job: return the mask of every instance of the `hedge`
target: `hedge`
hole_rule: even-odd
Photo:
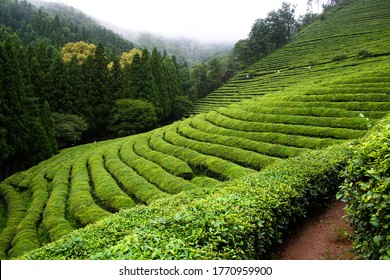
[[[173,156],[161,153],[152,149],[149,145],[149,141],[151,134],[146,135],[141,135],[137,136],[137,140],[135,142],[134,147],[134,151],[139,155],[150,161],[151,161],[161,166],[165,170],[175,176],[181,177],[188,180],[192,178],[194,174],[192,169],[188,165],[185,161],[179,159]]]
[[[7,252],[9,248],[10,250],[12,240],[17,232],[17,227],[23,219],[25,215],[26,208],[25,203],[20,193],[16,191],[13,187],[4,183],[0,183],[0,194],[4,199],[5,203],[6,201],[7,209],[8,219],[5,227],[0,234],[0,259],[5,260],[7,257]]]
[[[72,167],[71,173],[70,186],[70,191],[68,201],[69,210],[73,217],[83,225],[87,225],[95,222],[99,220],[107,217],[111,214],[96,204],[91,192],[90,179],[88,174],[87,165],[87,160],[89,155],[87,154],[86,156],[82,157],[75,161]]]
[[[170,154],[187,162],[194,171],[199,175],[206,175],[215,179],[224,181],[225,180],[235,179],[255,172],[255,170],[243,167],[229,161],[213,156],[205,155],[188,148],[174,145],[166,140],[171,138],[172,131],[169,130],[165,131],[166,128],[163,130],[156,131],[150,139],[150,144],[152,148],[166,154]]]
[[[367,122],[365,118],[362,118],[357,115],[353,118],[335,117],[304,116],[288,115],[286,113],[272,114],[253,113],[244,109],[246,107],[238,109],[236,108],[221,108],[217,111],[221,114],[228,117],[240,120],[252,122],[259,122],[279,124],[291,124],[296,125],[315,126],[322,127],[341,128],[345,128],[359,130],[367,130]]]
[[[292,147],[276,144],[269,143],[261,141],[256,141],[237,136],[229,135],[230,136],[224,135],[222,130],[215,130],[211,132],[206,132],[208,127],[206,121],[194,120],[199,118],[192,118],[188,122],[181,124],[178,128],[178,132],[184,136],[195,140],[208,142],[216,144],[220,144],[240,148],[246,150],[253,151],[265,155],[281,158],[285,158],[293,156],[296,156],[301,153],[307,151],[307,149]]]
[[[167,172],[163,169],[157,164],[142,157],[137,155],[134,151],[134,140],[130,139],[121,147],[119,152],[120,158],[129,166],[151,183],[163,191],[169,194],[176,194],[180,192],[185,190],[189,190],[198,187],[180,177],[177,177]]]
[[[207,132],[221,135],[238,137],[251,140],[258,142],[270,143],[278,146],[282,146],[294,148],[298,150],[302,149],[318,149],[343,142],[344,140],[333,139],[329,138],[320,138],[297,135],[290,135],[281,133],[273,132],[259,132],[241,131],[229,128],[226,128],[218,125],[209,120],[202,114],[193,119],[191,124],[196,128]],[[199,119],[202,117],[202,120]]]
[[[232,129],[251,132],[274,132],[292,135],[298,135],[315,137],[326,138],[343,139],[345,140],[355,138],[360,138],[367,132],[363,130],[358,130],[339,128],[334,128],[313,126],[295,125],[283,124],[271,123],[253,122],[243,121],[227,117],[217,112],[209,112],[206,117],[207,120],[220,126]]]
[[[130,208],[135,206],[135,202],[120,188],[113,177],[109,174],[105,168],[104,164],[103,155],[103,151],[98,151],[88,159],[88,165],[91,177],[91,182],[94,187],[94,194],[104,206],[107,209],[112,209],[115,213],[123,208]]]
[[[105,154],[105,164],[107,169],[116,181],[120,183],[125,191],[131,196],[133,196],[142,203],[150,204],[152,202],[157,199],[168,196],[168,194],[162,191],[142,177],[140,176],[131,168],[122,161],[120,160],[117,147],[113,147],[108,149]]]
[[[66,219],[67,205],[67,201],[69,193],[69,178],[70,176],[71,164],[67,164],[63,166],[63,168],[58,170],[54,177],[52,182],[53,188],[47,201],[46,206],[43,212],[43,222],[49,234],[51,240],[53,241],[58,239],[65,235],[66,235],[73,231],[74,229],[70,222]]]
[[[27,252],[41,247],[37,230],[37,226],[42,218],[42,214],[48,198],[47,182],[44,177],[44,173],[40,171],[31,181],[32,200],[27,209],[24,218],[21,220],[16,229],[16,234],[12,241],[12,248],[9,252],[9,256],[13,258],[17,257]]]
[[[390,260],[390,150],[390,115],[379,123],[363,140],[361,144],[357,146],[353,156],[349,161],[345,173],[345,181],[341,187],[338,196],[347,203],[347,220],[350,222],[353,229],[352,237],[355,251],[359,258],[366,259],[385,259]]]
[[[259,170],[277,160],[279,159],[277,158],[260,154],[250,151],[239,148],[218,144],[214,144],[209,142],[198,141],[188,138],[181,136],[179,132],[181,124],[182,123],[178,122],[174,125],[171,125],[169,130],[170,134],[166,134],[166,139],[171,143],[177,146],[182,146],[196,151],[205,155],[209,155],[218,157],[232,162],[251,169]]]
[[[281,242],[283,235],[292,223],[304,217],[315,208],[325,205],[334,194],[341,182],[340,171],[350,155],[348,146],[334,146],[324,150],[306,153],[300,156],[279,162],[266,168],[261,172],[239,180],[230,181],[221,186],[194,192],[184,192],[170,198],[159,200],[147,207],[138,207],[124,210],[110,218],[84,229],[35,251],[23,257],[25,259],[264,259],[270,257],[272,246]]]

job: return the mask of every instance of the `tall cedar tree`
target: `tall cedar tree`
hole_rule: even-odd
[[[13,166],[13,162],[28,164],[32,164],[51,156],[52,153],[56,151],[55,147],[56,143],[51,136],[48,136],[53,128],[53,124],[48,123],[42,124],[42,118],[50,118],[51,111],[42,107],[38,98],[34,97],[34,89],[32,85],[31,80],[35,78],[39,79],[38,75],[40,70],[40,66],[37,59],[33,59],[31,66],[25,53],[25,49],[16,35],[12,34],[4,29],[0,31],[3,40],[0,44],[1,78],[0,89],[2,105],[1,110],[0,126],[1,146],[5,149],[1,153],[1,163],[9,166]]]
[[[158,88],[156,84],[155,80],[153,76],[150,64],[149,54],[148,50],[144,49],[142,55],[142,59],[137,52],[135,55],[133,61],[130,66],[129,71],[131,82],[130,86],[131,86],[132,97],[136,99],[142,99],[151,103],[155,106],[156,112],[158,117],[161,117],[162,113],[162,110],[160,106],[158,95]]]
[[[110,70],[109,77],[109,90],[113,96],[114,100],[126,98],[126,97],[123,93],[125,92],[122,90],[124,82],[124,71],[122,71],[119,59],[115,59]]]
[[[169,96],[168,88],[168,84],[166,74],[162,66],[162,59],[156,48],[153,48],[152,54],[150,62],[152,73],[158,89],[157,101],[161,109],[161,118],[164,119],[170,115],[171,111],[171,100]]]
[[[89,102],[92,112],[93,120],[89,120],[89,124],[95,129],[94,134],[97,136],[103,136],[108,132],[107,128],[110,122],[110,117],[114,104],[113,95],[110,93],[108,85],[109,80],[108,69],[108,62],[103,44],[99,43],[97,46],[93,60],[92,71],[91,71],[93,79],[92,87],[90,91],[88,96]]]

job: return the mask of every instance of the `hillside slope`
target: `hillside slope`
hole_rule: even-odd
[[[183,233],[192,228],[194,236],[203,236],[202,230],[197,231],[202,216],[215,219],[215,224],[206,223],[201,226],[208,232],[216,232],[211,244],[219,250],[226,244],[217,218],[224,219],[224,215],[230,211],[232,221],[240,221],[240,216],[233,216],[249,206],[254,207],[248,215],[245,226],[252,227],[252,222],[264,223],[251,215],[258,213],[257,204],[267,205],[268,198],[280,206],[273,194],[261,189],[265,185],[286,199],[286,203],[294,203],[298,190],[281,185],[273,186],[279,179],[268,166],[281,166],[279,171],[288,170],[289,166],[284,159],[302,155],[287,176],[286,182],[318,182],[318,189],[324,188],[325,194],[307,191],[302,203],[307,209],[313,206],[306,204],[327,196],[327,184],[337,184],[338,180],[327,180],[325,175],[337,174],[333,167],[346,157],[339,155],[333,162],[328,153],[315,155],[312,162],[304,157],[306,152],[363,137],[370,126],[390,112],[389,46],[385,42],[390,38],[390,4],[385,0],[357,1],[298,35],[295,41],[251,67],[251,72],[243,73],[224,87],[209,97],[210,108],[203,104],[198,115],[144,134],[76,147],[64,150],[54,157],[30,169],[8,178],[0,184],[1,201],[0,206],[1,221],[0,246],[1,259],[17,258],[52,241],[57,241],[29,256],[32,258],[139,258],[169,258],[170,254],[164,255],[165,250],[175,251],[184,240],[169,235],[175,230],[167,224],[167,217],[187,228]],[[345,47],[346,37],[337,41],[328,41],[329,25],[338,21],[341,34],[350,27],[353,21],[360,30],[364,25],[371,30],[352,36],[355,47]],[[138,238],[141,234],[148,242],[147,246],[154,255],[133,255],[124,249],[129,244],[142,244]],[[187,246],[196,245],[193,252],[200,255],[177,254],[175,258],[202,258],[202,240],[193,241],[189,236]],[[231,253],[209,252],[203,258],[241,258],[244,252]],[[196,203],[189,206],[197,215],[185,215],[186,204],[200,199],[207,204]],[[249,199],[244,206],[234,202],[236,191]],[[288,216],[293,220],[306,211],[297,206]],[[250,257],[264,257],[265,248],[257,248],[255,253],[247,252]],[[286,209],[277,214],[282,229],[288,222],[283,219]],[[238,99],[249,99],[226,107],[220,107]],[[254,178],[259,174],[265,174],[259,184]],[[232,208],[228,211],[221,201],[228,201]],[[72,231],[94,223],[85,231]],[[271,230],[274,223],[264,225],[263,230]],[[229,91],[239,98],[227,99]],[[271,207],[261,206],[262,211],[273,211]],[[177,207],[181,209],[179,216],[174,216]],[[277,177],[267,182],[270,173]],[[158,237],[156,230],[168,235]],[[236,236],[234,232],[226,232],[226,236]],[[209,213],[208,204],[216,206]],[[92,245],[88,240],[91,236],[95,237]],[[311,42],[317,42],[315,48],[311,49]],[[113,215],[122,209],[122,215]],[[309,66],[307,61],[317,61]],[[212,96],[222,96],[213,101]],[[230,230],[240,230],[233,225]],[[253,244],[244,245],[249,250]],[[155,239],[148,239],[149,232]],[[239,182],[251,182],[244,186]]]
[[[278,91],[304,80],[311,80],[314,75],[321,74],[322,70],[331,69],[335,76],[340,75],[338,70],[343,71],[346,64],[334,64],[335,61],[353,61],[350,65],[354,64],[357,57],[389,55],[388,39],[390,35],[390,5],[388,1],[353,1],[348,6],[322,17],[295,36],[292,42],[251,66],[244,72],[239,74],[230,82],[195,104],[194,113],[207,112],[232,103],[258,96]]]

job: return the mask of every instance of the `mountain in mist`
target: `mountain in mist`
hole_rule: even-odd
[[[168,56],[175,55],[179,63],[186,63],[191,66],[199,62],[210,60],[217,56],[225,56],[229,54],[233,46],[227,43],[212,43],[202,42],[185,38],[168,38],[161,35],[133,30],[129,26],[129,28],[118,27],[111,23],[102,21],[98,19],[88,15],[81,11],[70,6],[63,4],[51,2],[46,2],[39,0],[29,0],[30,2],[39,7],[43,7],[46,11],[54,17],[57,15],[63,20],[65,19],[74,23],[75,25],[82,24],[89,26],[102,26],[113,31],[121,36],[125,39],[133,43],[135,47],[140,49],[145,48],[152,50],[155,46],[162,54],[165,50]]]

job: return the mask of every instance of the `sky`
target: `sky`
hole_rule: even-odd
[[[268,12],[281,8],[283,2],[287,2],[296,5],[296,16],[306,14],[307,0],[180,0],[106,0],[102,1],[92,0],[44,0],[47,2],[61,2],[78,9],[93,17],[116,26],[136,31],[143,31],[153,33],[172,38],[184,38],[207,42],[224,42],[231,43],[246,38],[255,20],[261,18],[265,18]]]

